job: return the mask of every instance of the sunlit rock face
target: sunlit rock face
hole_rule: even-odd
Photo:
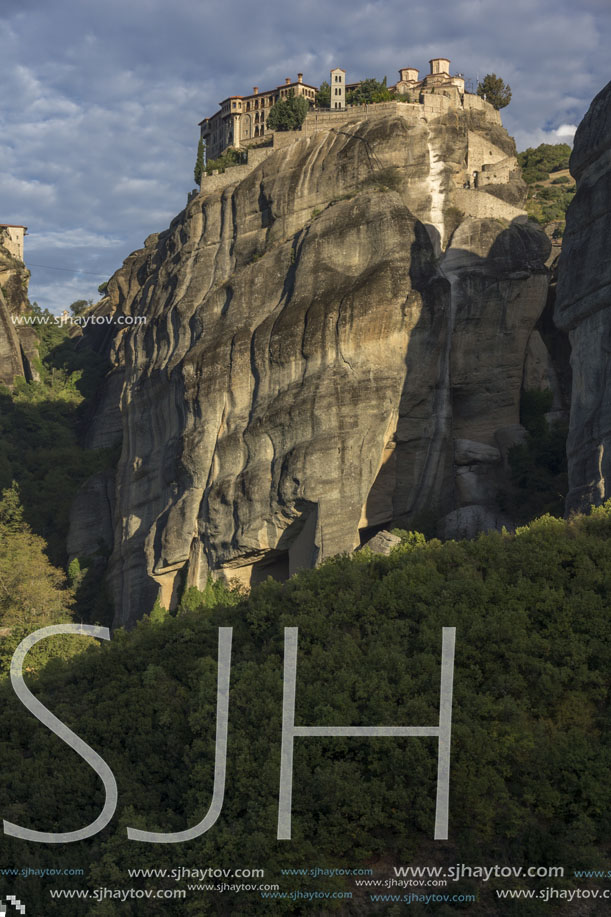
[[[12,386],[16,377],[37,378],[35,363],[38,353],[38,341],[35,331],[32,327],[15,323],[15,319],[22,317],[29,307],[28,294],[29,272],[22,260],[20,251],[12,244],[7,231],[0,226],[0,383]]]
[[[369,539],[376,529],[427,525],[450,537],[503,524],[495,500],[506,475],[506,451],[519,436],[519,403],[529,343],[546,298],[548,241],[515,204],[524,198],[513,143],[495,116],[464,110],[424,118],[422,106],[398,104],[381,115],[309,136],[271,154],[244,179],[198,194],[164,234],[151,236],[114,276],[96,314],[147,318],[147,324],[92,328],[90,334],[113,364],[87,437],[91,447],[123,442],[111,501],[96,498],[94,516],[107,511],[113,542],[109,570],[118,624],[131,624],[150,608],[158,594],[170,606],[184,585],[204,586],[209,572],[250,585],[269,575],[282,578]],[[488,186],[474,187],[488,157],[500,164]],[[81,527],[87,499],[77,504]],[[76,536],[70,550],[80,553]]]
[[[611,82],[594,99],[576,134],[569,167],[577,183],[577,191],[567,214],[567,222],[560,259],[555,319],[558,326],[569,333],[572,347],[571,363],[573,374],[572,400],[568,446],[569,474],[569,493],[567,499],[567,512],[586,509],[611,498]]]

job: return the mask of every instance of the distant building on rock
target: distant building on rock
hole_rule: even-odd
[[[346,71],[341,68],[336,68],[330,71],[330,84],[331,88],[330,107],[333,110],[344,110],[346,106],[346,88],[345,75]]]
[[[399,69],[400,78],[394,86],[388,87],[400,95],[416,91],[429,91],[435,89],[446,89],[454,87],[463,95],[465,91],[465,82],[462,74],[450,75],[450,59],[436,58],[429,61],[430,71],[423,79],[419,79],[419,69],[407,67]]]
[[[0,243],[12,256],[23,262],[24,250],[24,237],[27,232],[27,227],[22,225],[8,224],[0,223]]]
[[[287,99],[290,95],[303,96],[312,106],[315,102],[318,87],[303,83],[303,73],[297,73],[297,81],[291,81],[290,77],[285,78],[285,83],[273,89],[260,92],[258,86],[253,87],[252,94],[245,96],[231,96],[220,103],[221,109],[210,118],[204,118],[200,123],[201,137],[205,144],[208,158],[215,159],[226,149],[231,146],[239,148],[245,141],[253,141],[266,135],[266,119],[272,106],[277,102]]]
[[[275,103],[286,99],[291,95],[303,96],[314,108],[319,87],[303,82],[303,73],[297,73],[297,81],[286,78],[284,84],[262,92],[256,85],[248,96],[233,95],[223,100],[220,104],[220,110],[210,117],[205,118],[199,123],[201,139],[205,142],[207,160],[216,159],[229,147],[240,148],[270,135],[266,122],[269,112]],[[434,58],[429,61],[431,72],[419,80],[419,69],[406,67],[400,69],[398,82],[388,88],[398,96],[413,95],[415,101],[422,101],[422,94],[435,92],[449,94],[458,102],[465,93],[465,82],[462,74],[450,75],[450,59]],[[346,71],[339,66],[330,71],[330,110],[335,111],[346,111],[346,93],[361,86],[361,82],[346,84]]]

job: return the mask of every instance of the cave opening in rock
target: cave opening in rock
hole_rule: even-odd
[[[289,554],[288,550],[277,550],[272,552],[261,560],[253,565],[251,575],[251,587],[263,582],[270,576],[274,579],[280,582],[286,581],[289,577]]]
[[[377,534],[381,531],[385,530],[389,531],[393,524],[391,519],[374,525],[363,527],[359,529],[359,539],[361,547]]]

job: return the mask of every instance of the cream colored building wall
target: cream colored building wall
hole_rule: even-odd
[[[491,165],[502,162],[508,158],[507,153],[494,145],[482,135],[473,131],[468,131],[468,149],[467,168],[470,173],[477,172],[481,172],[485,164]]]
[[[381,103],[351,106],[343,112],[337,112],[330,110],[312,112],[308,114],[302,127],[302,132],[294,132],[310,134],[319,130],[324,130],[359,121],[365,118],[369,119],[384,116],[391,112],[401,115],[411,121],[415,121],[424,117],[423,106],[418,103],[409,103],[390,101]]]
[[[423,96],[423,104],[425,117],[438,117],[448,112],[451,108],[455,108],[456,106],[449,97],[440,93],[436,94],[426,93]]]
[[[463,101],[464,108],[484,113],[487,121],[500,125],[502,125],[500,113],[489,103],[475,94],[465,94]]]
[[[25,227],[5,226],[0,225],[0,241],[4,247],[8,250],[11,255],[21,261],[23,261],[24,249],[24,243]]]
[[[331,88],[330,103],[331,110],[344,110],[346,106],[345,87],[345,72],[340,68],[336,68],[330,71],[330,84]]]

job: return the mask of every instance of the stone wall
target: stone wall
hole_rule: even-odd
[[[477,95],[471,94],[465,94],[463,98],[463,106],[465,110],[482,112],[489,123],[502,126],[502,122],[500,112],[495,109],[492,105]]]
[[[345,111],[321,110],[309,112],[300,131],[273,132],[273,149],[283,149],[295,142],[320,131],[336,130],[349,124],[395,114],[414,124],[422,120],[442,117],[452,110],[463,108],[484,113],[486,122],[501,125],[500,115],[491,105],[478,97],[466,95],[462,97],[456,92],[456,99],[442,93],[429,93],[422,94],[422,102],[409,103],[397,101],[349,106]],[[469,170],[480,171],[484,163],[495,163],[507,157],[507,152],[497,147],[474,132],[469,132]],[[507,180],[508,173],[501,181]]]
[[[303,138],[308,134],[302,131],[288,131],[280,132],[273,132],[273,146],[274,150],[282,149]]]
[[[506,151],[493,144],[491,140],[480,133],[470,130],[468,133],[468,154],[467,167],[469,172],[481,172],[485,165],[491,165],[496,164],[508,159]],[[514,170],[517,165],[517,161],[512,157],[513,165]],[[505,177],[503,181],[508,180]]]
[[[425,115],[425,106],[416,103],[391,102],[353,106],[344,111],[319,111],[308,113],[301,129],[296,131],[273,132],[273,143],[274,149],[283,149],[295,142],[322,131],[336,130],[345,126],[367,120],[386,117],[389,113],[399,115],[412,122],[424,119]]]
[[[490,164],[484,164],[477,177],[477,186],[478,188],[493,184],[503,184],[509,181],[512,173],[518,171],[518,163],[516,157],[507,157],[503,160]]]
[[[230,185],[243,180],[248,175],[273,152],[272,146],[256,149],[249,149],[248,154],[248,161],[246,164],[229,167],[225,172],[210,175],[205,172],[202,177],[201,188],[201,192],[206,194],[226,187]]]
[[[457,189],[452,192],[452,204],[466,215],[480,219],[485,219],[489,218],[506,220],[510,222],[519,217],[526,219],[526,211],[516,207],[498,198],[484,192],[475,190]]]

